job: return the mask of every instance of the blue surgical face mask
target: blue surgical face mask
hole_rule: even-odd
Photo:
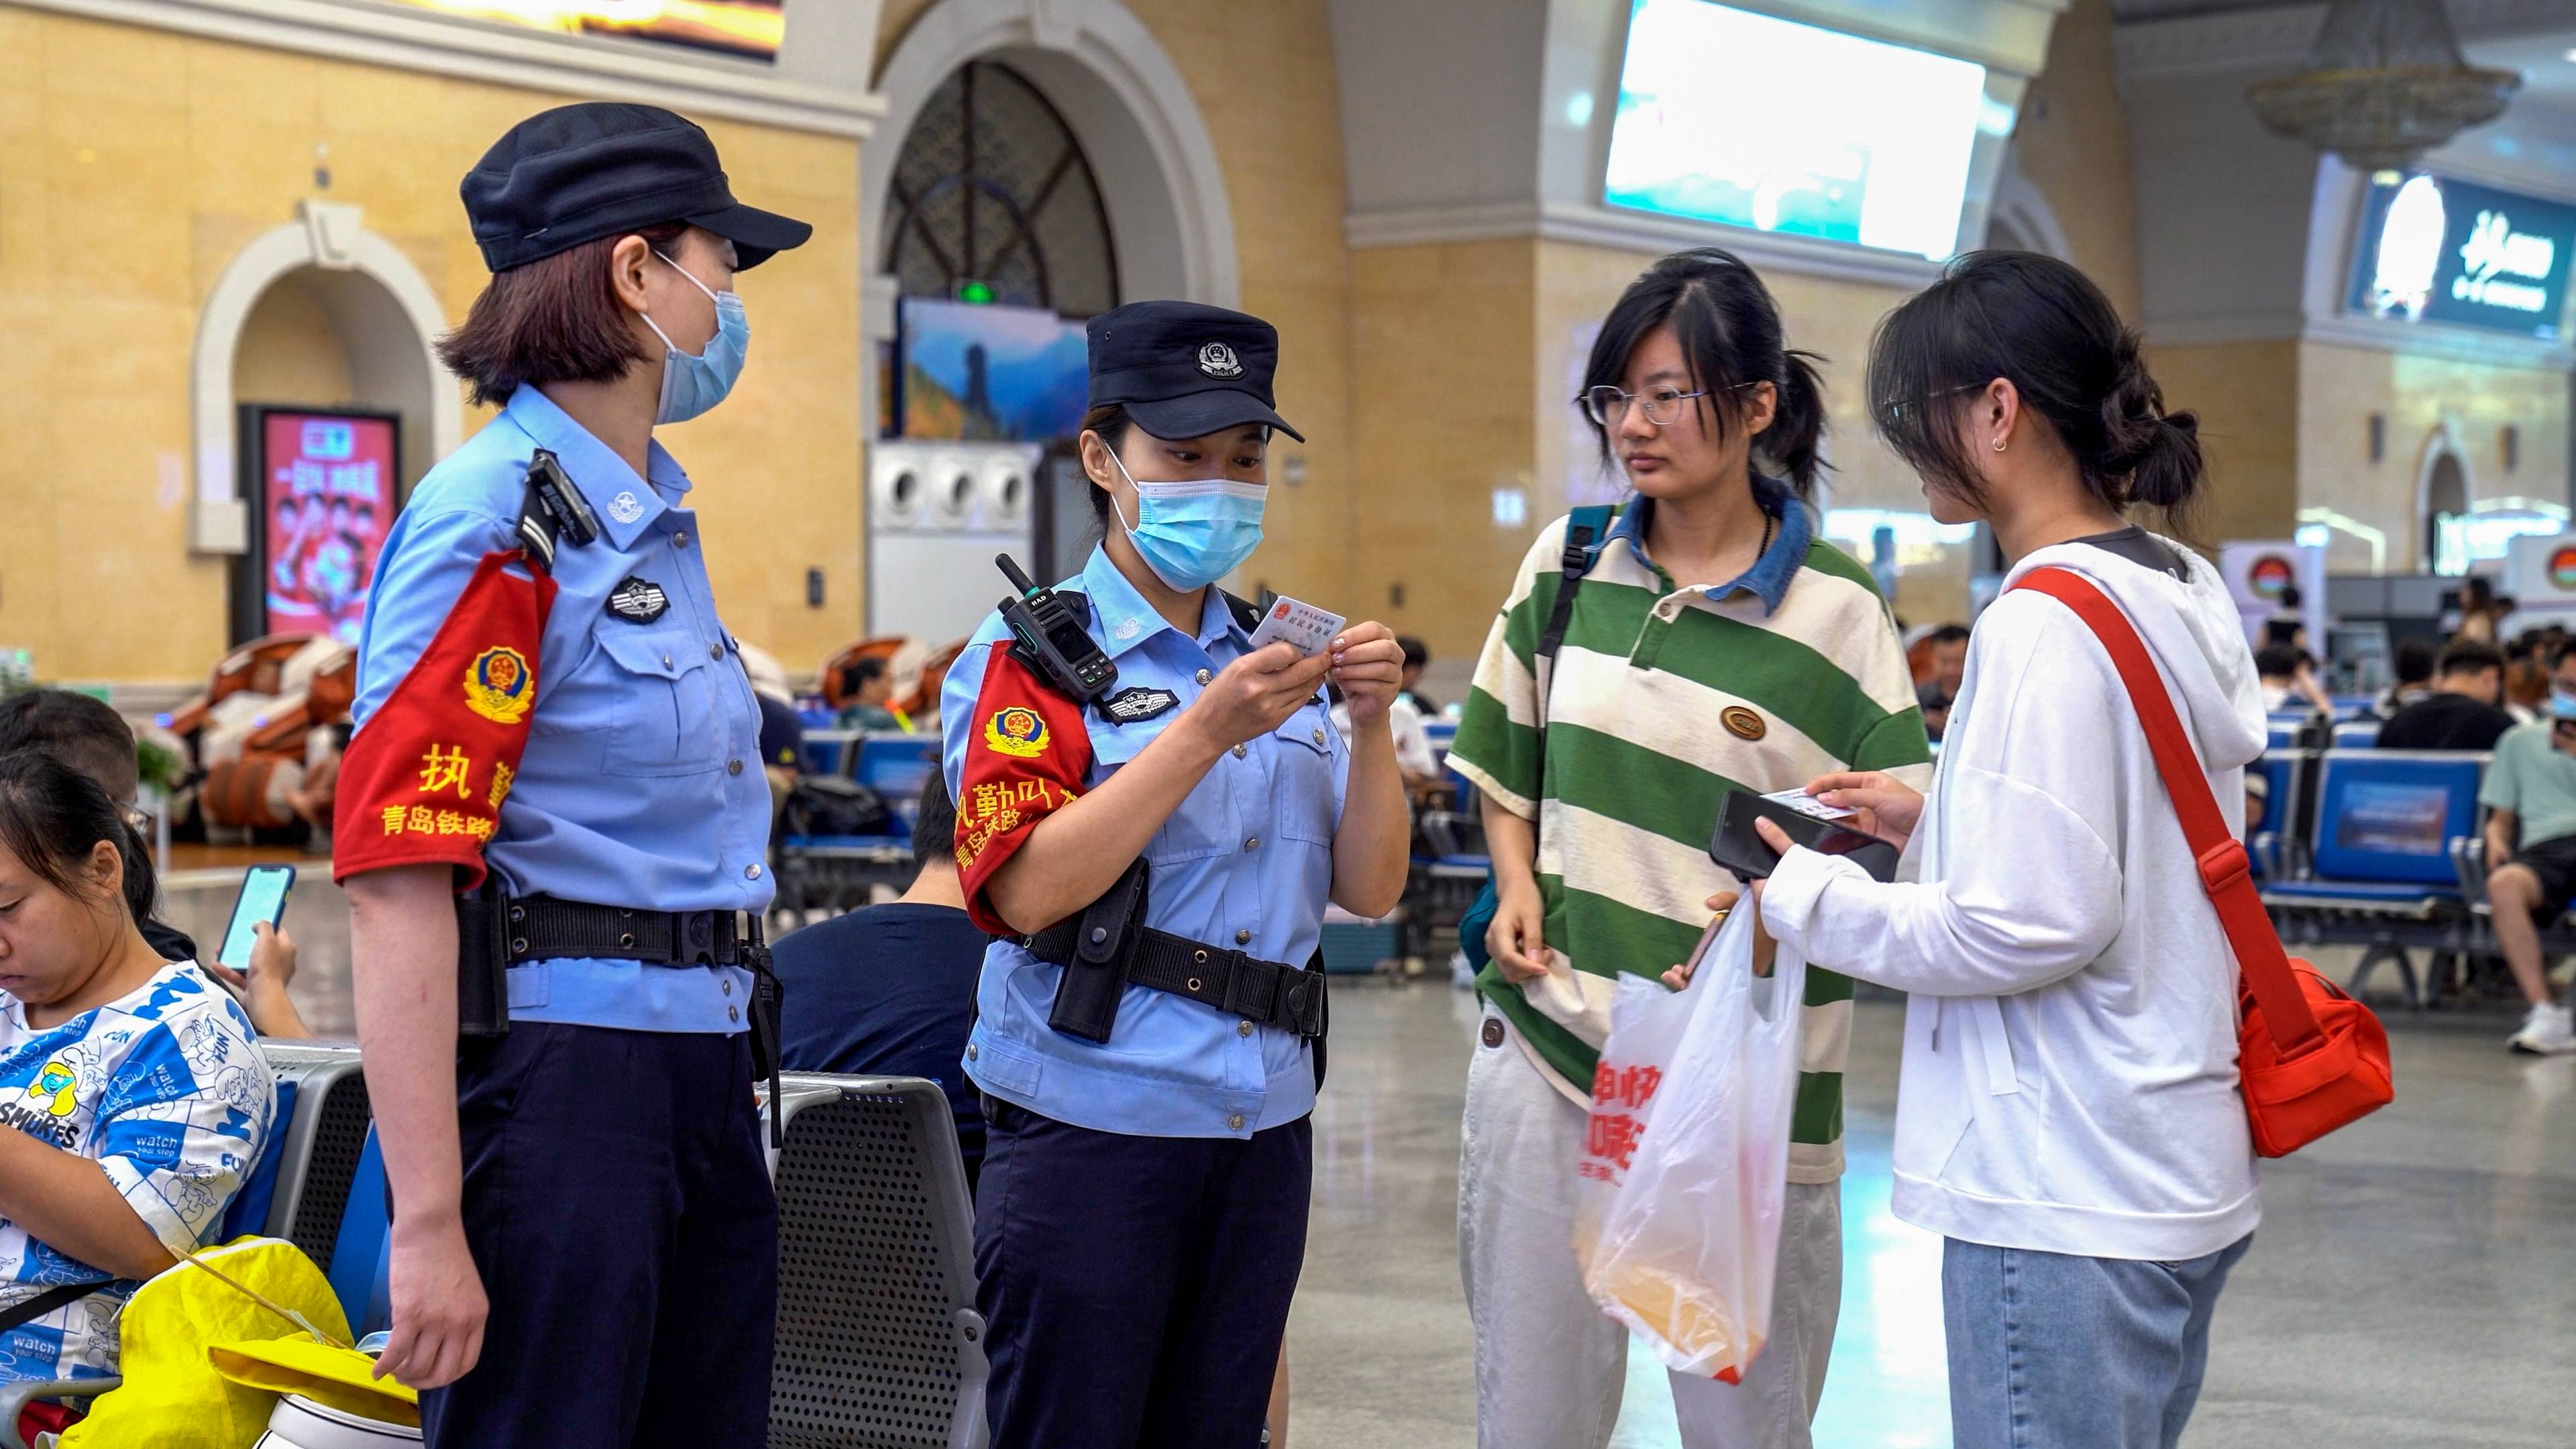
[[[648,314],[639,314],[665,343],[666,355],[656,424],[679,423],[698,417],[723,401],[739,378],[745,362],[748,340],[747,312],[739,295],[732,291],[716,293],[665,255],[654,253],[709,296],[716,306],[718,329],[699,355],[682,353]]]
[[[1184,593],[1214,584],[1246,560],[1260,544],[1267,489],[1261,485],[1217,479],[1176,482],[1136,482],[1112,449],[1113,461],[1139,494],[1138,522],[1131,528],[1122,513],[1118,521],[1149,568],[1168,586]]]

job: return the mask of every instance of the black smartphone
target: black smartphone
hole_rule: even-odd
[[[1891,882],[1895,876],[1901,852],[1895,844],[1844,825],[1812,818],[1745,791],[1732,791],[1723,798],[1710,853],[1715,863],[1746,881],[1765,879],[1775,871],[1781,858],[1755,831],[1756,819],[1775,821],[1797,844],[1821,853],[1849,857],[1876,881]]]
[[[248,970],[255,941],[254,925],[264,920],[273,927],[280,921],[297,870],[292,865],[256,865],[248,868],[216,961],[237,970]]]

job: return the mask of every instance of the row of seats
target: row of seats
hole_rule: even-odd
[[[938,1085],[919,1078],[863,1078],[787,1073],[781,1081],[786,1147],[770,1156],[780,1207],[780,1294],[769,1442],[776,1449],[887,1443],[973,1449],[984,1442],[984,1326],[975,1309],[971,1203],[949,1103]],[[358,1050],[350,1046],[262,1041],[278,1081],[277,1123],[249,1180],[228,1210],[220,1242],[253,1233],[291,1241],[322,1265],[352,1327],[362,1336],[389,1327],[390,1204]],[[21,1409],[32,1400],[95,1396],[116,1387],[118,1380],[0,1385],[0,1449],[27,1449],[16,1433]]]
[[[790,835],[781,841],[773,863],[779,885],[779,909],[800,913],[810,908],[841,909],[853,902],[864,905],[874,884],[906,888],[914,871],[910,835],[924,781],[939,763],[940,737],[927,734],[873,734],[844,730],[818,730],[805,734],[802,764],[807,773],[854,780],[880,794],[894,815],[895,833],[883,835]]]
[[[2415,968],[2414,951],[2431,952],[2435,986],[2482,949],[2484,898],[2479,791],[2489,756],[2474,753],[2282,748],[2269,750],[2256,767],[2268,784],[2264,819],[2252,830],[2250,844],[2266,900],[2288,940],[2355,945],[2366,949],[2349,985],[2357,994],[2380,963],[2395,966],[2410,1005],[2426,998]]]

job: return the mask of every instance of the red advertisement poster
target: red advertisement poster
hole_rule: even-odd
[[[261,418],[263,575],[267,617],[264,632],[329,634],[353,645],[358,641],[366,595],[391,522],[397,484],[395,423],[392,419],[339,414],[274,411]]]

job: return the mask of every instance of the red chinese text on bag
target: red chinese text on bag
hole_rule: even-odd
[[[1646,976],[1620,976],[1580,1161],[1574,1245],[1589,1294],[1606,1314],[1638,1335],[1674,1371],[1736,1383],[1764,1346],[1773,1304],[1800,1059],[1805,965],[1784,951],[1767,978],[1753,975],[1754,912],[1730,917],[1688,988],[1675,994]]]
[[[2307,962],[2289,958],[2254,886],[2244,846],[2231,835],[2165,687],[2131,621],[2094,583],[2069,569],[2035,568],[2012,586],[2045,593],[2070,607],[2102,642],[2125,683],[2213,905],[2240,967],[2240,1079],[2255,1148],[2264,1157],[2282,1157],[2393,1101],[2393,1078],[2385,1031],[2374,1015]]]

